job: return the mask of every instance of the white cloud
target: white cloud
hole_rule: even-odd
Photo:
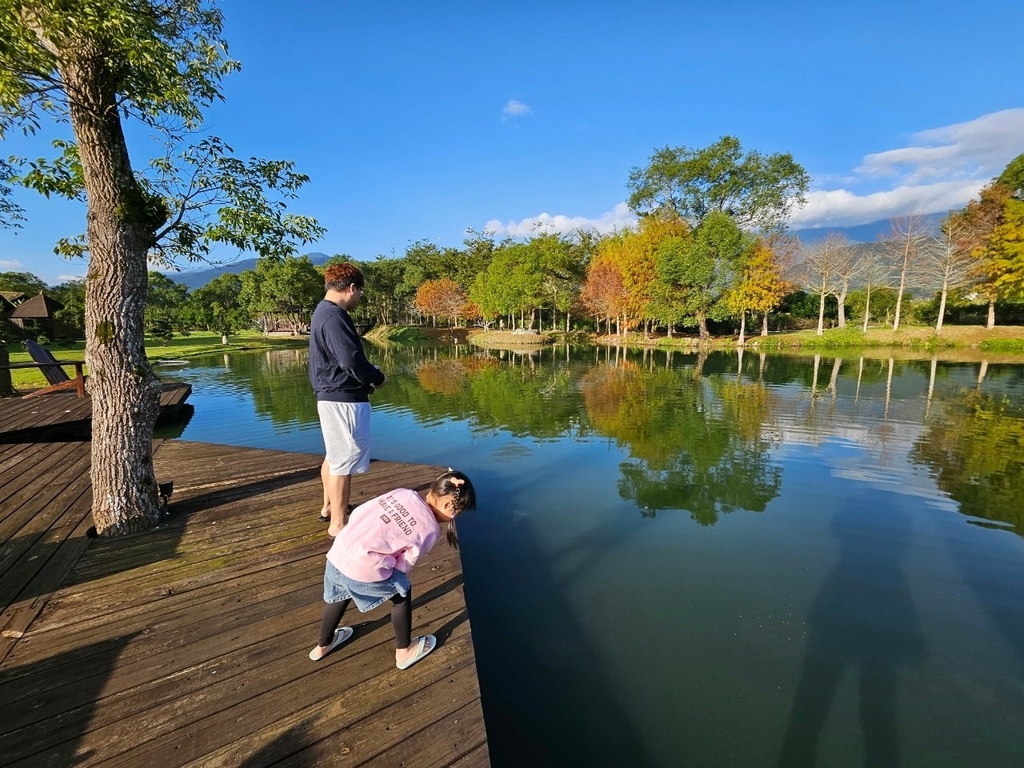
[[[790,225],[801,228],[857,225],[913,212],[930,213],[961,207],[979,192],[981,188],[1002,171],[1006,164],[1024,150],[1024,108],[1015,108],[985,115],[971,121],[919,132],[911,136],[908,146],[866,155],[851,177],[843,179],[844,188],[809,192],[807,204],[791,216]],[[858,186],[877,186],[881,183],[890,187],[887,191],[856,192]]]
[[[22,263],[16,260],[12,260],[0,259],[0,269],[7,271],[18,271],[18,268],[22,267]]]
[[[809,192],[807,204],[790,217],[790,225],[796,228],[811,228],[833,226],[849,226],[878,221],[913,212],[922,213],[936,213],[960,207],[977,194],[988,180],[937,182],[929,185],[901,186],[891,190],[859,195],[844,189]]]
[[[83,280],[85,279],[85,272],[80,274],[63,274],[57,276],[56,283],[57,285],[72,281]]]
[[[636,219],[626,204],[622,202],[615,206],[613,210],[602,214],[596,218],[588,218],[580,216],[572,217],[560,214],[556,215],[545,213],[515,221],[502,222],[496,219],[488,221],[484,229],[500,237],[505,236],[516,238],[524,238],[539,234],[565,234],[579,229],[592,230],[600,234],[605,234],[618,230],[635,223]]]
[[[505,119],[532,114],[532,108],[526,104],[514,99],[510,99],[502,109],[503,120]]]

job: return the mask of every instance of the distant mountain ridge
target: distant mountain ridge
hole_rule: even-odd
[[[175,274],[166,275],[175,282],[187,286],[190,291],[203,286],[224,274],[238,274],[246,270],[255,269],[258,259],[252,258],[202,270],[186,271]],[[321,252],[312,252],[303,255],[309,258],[314,265],[320,265],[324,263],[331,257]]]
[[[816,242],[823,239],[828,233],[833,232],[841,233],[850,241],[856,243],[873,243],[878,241],[879,237],[888,235],[891,231],[890,218],[865,224],[843,227],[831,227],[809,228],[791,231],[805,244]],[[937,233],[942,220],[946,217],[947,212],[923,214],[921,216],[926,226]]]

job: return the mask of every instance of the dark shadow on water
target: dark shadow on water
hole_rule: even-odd
[[[886,503],[884,495],[865,492],[849,500],[831,519],[830,530],[840,546],[840,561],[827,577],[812,604],[807,620],[808,632],[807,648],[787,729],[777,763],[780,768],[799,768],[818,765],[817,750],[833,701],[845,674],[856,675],[865,767],[882,768],[900,765],[899,735],[897,731],[897,698],[900,670],[924,658],[925,644],[901,563],[912,538],[908,515]]]
[[[656,765],[648,749],[634,729],[632,719],[600,648],[589,639],[590,631],[578,619],[583,609],[567,596],[568,584],[574,577],[556,576],[551,569],[552,557],[527,524],[518,524],[493,499],[487,507],[487,520],[464,534],[463,562],[491,764],[496,768],[591,766],[627,766],[637,768]],[[595,555],[623,544],[615,529],[587,537]],[[485,548],[487,559],[477,561],[473,539],[478,536],[499,537],[501,549]],[[621,635],[622,642],[629,642],[629,628],[613,626],[606,631]],[[586,545],[580,544],[566,555],[587,558]],[[578,563],[573,572],[578,575],[586,566]],[[586,670],[582,675],[566,675],[572,670]]]

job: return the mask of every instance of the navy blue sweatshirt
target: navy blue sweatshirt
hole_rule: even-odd
[[[384,383],[385,377],[365,356],[360,338],[348,313],[336,304],[325,299],[320,302],[312,315],[309,345],[309,377],[318,400],[340,402],[367,402],[372,388]]]

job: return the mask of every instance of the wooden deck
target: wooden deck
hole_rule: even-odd
[[[88,442],[0,444],[0,750],[3,765],[244,766],[282,765],[485,766],[489,760],[459,557],[441,542],[414,570],[414,633],[433,632],[440,642],[433,655],[406,671],[396,670],[388,605],[363,615],[352,607],[344,621],[355,628],[354,638],[319,663],[306,658],[317,639],[327,534],[319,521],[319,456],[169,441],[157,444],[154,457],[158,480],[175,479],[170,520],[152,532],[111,540],[88,538],[90,493]],[[369,474],[354,477],[353,503],[397,486],[424,487],[439,471],[434,467],[373,461]]]
[[[88,439],[90,434],[92,409],[90,396],[78,397],[73,390],[62,392],[55,392],[32,398],[0,398],[0,442],[19,442],[28,440],[77,439]],[[180,413],[192,389],[190,384],[175,382],[162,383],[160,399],[160,419],[174,418]]]

